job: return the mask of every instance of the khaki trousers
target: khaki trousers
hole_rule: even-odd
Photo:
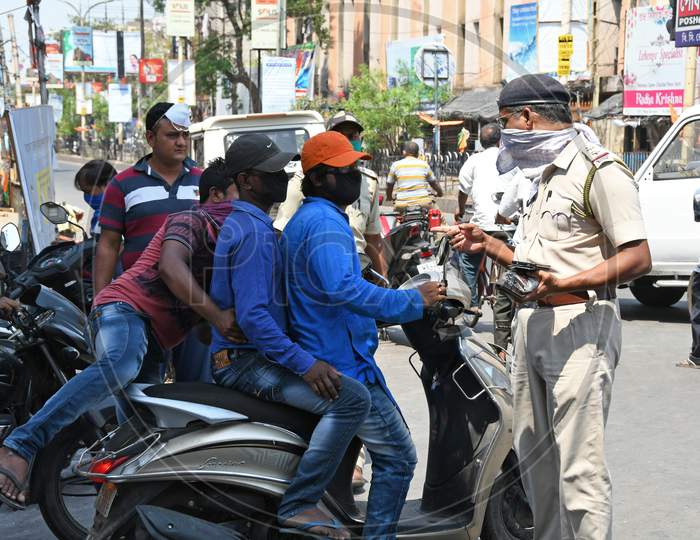
[[[551,308],[519,308],[514,322],[513,335],[515,355],[512,377],[514,400],[514,441],[525,489],[534,514],[535,540],[600,540],[612,538],[612,496],[611,481],[604,454],[604,430],[610,403],[614,371],[620,355],[621,339],[621,325],[616,301],[591,301],[587,303]]]

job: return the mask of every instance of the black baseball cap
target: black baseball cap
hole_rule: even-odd
[[[225,164],[233,176],[243,171],[253,169],[264,172],[276,172],[282,170],[290,161],[300,159],[299,154],[292,152],[283,152],[268,136],[258,133],[240,135],[227,150],[225,156]]]
[[[568,105],[571,99],[570,95],[566,88],[557,80],[547,75],[539,74],[528,74],[517,78],[509,82],[503,87],[498,100],[498,108],[506,108],[516,106],[544,104],[561,104]]]
[[[327,127],[328,131],[334,130],[340,125],[345,123],[349,123],[354,125],[358,127],[361,133],[364,129],[360,123],[358,119],[351,114],[344,111],[340,111],[334,115],[328,120]]]

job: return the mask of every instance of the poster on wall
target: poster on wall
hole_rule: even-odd
[[[287,112],[293,110],[296,98],[296,62],[294,58],[276,57],[264,57],[262,65],[262,113],[283,112]]]
[[[432,45],[444,44],[444,37],[441,33],[436,35],[406,39],[388,42],[386,47],[387,69],[387,86],[391,88],[407,82],[407,76],[412,78],[415,77],[415,56],[419,49]]]
[[[26,209],[34,254],[51,244],[55,238],[55,226],[43,217],[40,212],[40,205],[55,200],[53,169],[52,165],[55,134],[54,112],[50,105],[29,108],[19,108],[8,111],[10,136],[13,152],[16,158],[17,167]]]
[[[506,80],[510,80],[525,74],[538,72],[537,40],[537,3],[527,3],[529,4],[511,5],[508,30]],[[553,52],[556,56],[556,47]]]
[[[672,13],[668,6],[662,7],[644,7],[634,8],[629,11],[627,17],[624,73],[623,114],[634,116],[659,115],[671,115],[670,106],[681,109],[683,105],[685,73],[684,49],[675,47],[674,43],[669,40],[669,36],[665,26]]]

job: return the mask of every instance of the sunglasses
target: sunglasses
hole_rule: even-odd
[[[498,117],[497,121],[502,129],[506,129],[507,124],[509,119],[510,118],[515,115],[519,115],[522,114],[522,110],[517,112],[509,113]]]

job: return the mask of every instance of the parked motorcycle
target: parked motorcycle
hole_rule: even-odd
[[[30,261],[26,270],[14,276],[8,275],[5,295],[21,301],[22,307],[13,313],[0,340],[0,443],[16,427],[25,423],[62,386],[77,372],[89,366],[94,360],[85,313],[69,300],[66,295],[82,302],[84,290],[77,282],[82,279],[84,245],[64,242],[44,249]],[[106,402],[103,413],[96,411],[61,431],[38,455],[31,472],[29,504],[38,503],[47,524],[57,537],[66,540],[85,538],[87,516],[81,514],[85,497],[96,497],[96,488],[92,483],[74,474],[72,467],[78,452],[105,434],[94,427],[103,425],[112,414],[110,405]],[[3,249],[3,258],[21,247],[19,231],[15,225],[7,224],[0,231],[0,244]]]
[[[263,401],[234,390],[204,383],[177,383],[161,385],[131,384],[127,393],[139,414],[100,442],[103,452],[88,452],[81,458],[78,471],[94,481],[103,483],[96,505],[95,521],[88,539],[133,538],[145,533],[135,509],[144,504],[168,509],[232,528],[248,539],[292,538],[277,531],[276,508],[293,474],[319,417],[278,403]],[[448,300],[427,312],[423,319],[402,326],[423,364],[419,374],[430,412],[430,435],[427,470],[422,499],[407,501],[399,525],[398,538],[442,538],[460,540],[523,540],[533,538],[532,518],[519,477],[517,461],[512,449],[512,396],[506,367],[488,346],[482,343],[461,320],[471,295],[458,270],[450,261],[449,242],[440,242],[439,268],[412,278],[401,287],[409,290],[428,280],[447,280]],[[353,499],[351,484],[354,467],[361,443],[356,439],[350,446],[322,501],[324,509],[360,536],[365,505]]]

